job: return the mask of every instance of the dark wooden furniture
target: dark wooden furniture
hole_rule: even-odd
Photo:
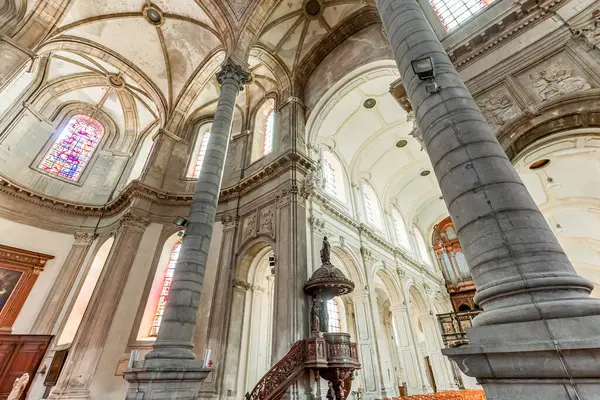
[[[53,335],[22,335],[0,334],[0,400],[6,400],[12,389],[14,381],[25,373],[29,373],[30,377],[29,383],[23,395],[24,400],[28,389],[35,377],[38,369],[42,361],[52,339]]]

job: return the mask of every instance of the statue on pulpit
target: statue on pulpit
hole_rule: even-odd
[[[8,396],[7,400],[20,400],[24,391],[26,387],[29,382],[29,374],[25,373],[20,377],[15,380],[12,390]]]
[[[313,298],[312,306],[311,311],[311,328],[312,332],[320,332],[320,316],[321,302],[319,301],[315,298]]]
[[[330,264],[330,257],[331,247],[326,236],[325,237],[324,235],[322,248],[320,252],[321,260],[323,264]]]

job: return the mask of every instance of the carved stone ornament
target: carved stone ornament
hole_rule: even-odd
[[[256,215],[251,215],[253,216],[247,217],[244,219],[243,228],[243,235],[242,239],[245,240],[249,238],[254,236],[256,232]]]
[[[80,245],[90,245],[97,236],[97,235],[93,233],[83,232],[76,232],[74,235],[75,240],[75,244]]]
[[[365,262],[365,263],[370,264],[374,259],[370,250],[363,246],[361,246],[360,249],[361,255],[362,255]]]
[[[146,227],[150,224],[150,219],[146,217],[142,216],[135,215],[128,212],[123,216],[119,222],[120,223],[119,227],[119,231],[123,230],[124,228],[128,228],[141,231],[144,231]]]
[[[543,101],[546,101],[553,97],[566,94],[572,92],[589,89],[591,88],[590,84],[582,77],[575,75],[573,68],[564,64],[557,60],[553,60],[547,68],[534,75],[530,75],[530,79],[535,80],[532,89],[537,96]]]
[[[222,222],[224,228],[230,228],[235,226],[236,225],[239,218],[238,216],[231,214],[227,214],[222,216],[221,217],[221,224]]]
[[[425,150],[424,140],[423,137],[422,133],[419,128],[414,114],[414,110],[407,114],[407,121],[413,123],[413,126],[411,131],[409,135],[414,137],[420,145],[422,151]]]
[[[273,233],[275,232],[274,225],[274,210],[272,205],[261,210],[260,215],[260,232],[266,232]]]
[[[593,47],[597,47],[600,43],[600,10],[595,10],[592,14],[592,20],[576,26],[571,27],[570,29],[573,35],[578,38],[584,38],[589,45]]]
[[[309,222],[313,229],[314,233],[320,236],[325,232],[325,221],[317,217],[312,216],[310,217],[309,218]]]
[[[517,113],[512,100],[504,88],[493,92],[478,100],[477,103],[484,115],[488,123],[493,126],[502,126],[509,120],[516,116]]]
[[[243,90],[243,85],[251,81],[252,76],[229,57],[224,63],[220,71],[216,75],[217,81],[222,85],[226,82],[232,82],[238,85],[238,90]]]
[[[246,290],[248,290],[252,288],[252,285],[249,283],[241,279],[234,279],[232,283],[233,287],[236,288],[240,288]]]
[[[28,373],[26,373],[21,376],[15,380],[11,391],[8,396],[7,400],[20,400],[29,382],[30,378]]]

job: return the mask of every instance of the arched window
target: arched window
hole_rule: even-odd
[[[87,116],[81,115],[76,115],[71,118],[60,134],[56,139],[46,154],[39,165],[40,169],[50,174],[66,179],[77,182],[86,166],[100,143],[104,132],[103,126],[97,121]]]
[[[363,197],[365,208],[367,223],[376,228],[381,229],[382,225],[381,213],[380,209],[376,195],[374,191],[370,185],[364,184],[363,187]]]
[[[273,150],[274,128],[275,103],[273,99],[267,99],[260,107],[257,112],[255,119],[252,147],[251,162],[255,161],[272,152]]]
[[[450,31],[467,21],[474,15],[495,1],[493,0],[428,0],[446,30]]]
[[[429,266],[433,266],[432,262],[426,243],[422,234],[420,230],[415,226],[414,227],[414,233],[416,238],[417,244],[419,251],[420,257],[422,262]]]
[[[335,299],[331,299],[326,302],[327,307],[328,317],[328,326],[327,331],[331,333],[337,333],[341,331],[340,313],[338,304]]]
[[[204,160],[208,144],[210,137],[210,130],[213,124],[205,124],[200,127],[197,135],[192,153],[191,161],[188,168],[187,177],[192,178],[197,178],[199,177]]]
[[[344,203],[346,202],[346,197],[344,179],[343,170],[340,162],[333,154],[327,151],[323,151],[323,174],[325,191],[339,200]]]
[[[162,288],[150,330],[148,337],[157,337],[166,305],[170,290],[175,269],[181,248],[181,242],[179,239],[171,250],[166,272],[162,286]]]
[[[400,213],[396,208],[392,208],[392,212],[391,212],[394,229],[397,244],[411,251],[411,246],[409,237],[406,228],[404,221]]]

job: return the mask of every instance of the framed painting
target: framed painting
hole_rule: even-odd
[[[0,332],[9,334],[12,330],[12,326],[39,275],[43,270],[47,261],[55,258],[49,255],[33,252],[8,246],[0,245]]]

